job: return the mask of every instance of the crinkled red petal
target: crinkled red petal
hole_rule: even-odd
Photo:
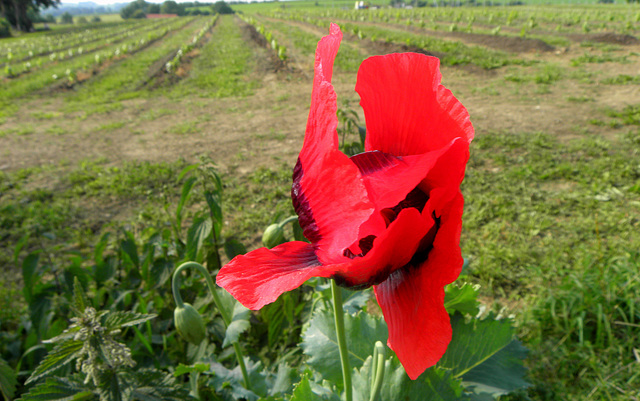
[[[374,287],[377,300],[382,310],[389,332],[388,346],[395,352],[410,378],[414,380],[428,368],[432,366],[442,357],[451,339],[452,332],[449,317],[444,307],[444,290],[442,286],[430,280],[431,273],[425,268],[406,268],[395,271],[385,281]]]
[[[377,299],[389,328],[388,346],[394,350],[411,379],[415,379],[428,368],[432,366],[442,357],[451,339],[451,329],[448,315],[444,307],[444,286],[459,277],[463,262],[459,245],[463,204],[462,196],[456,187],[434,189],[422,213],[423,216],[435,216],[439,221],[439,228],[426,261],[416,265],[412,264],[391,274],[387,280],[374,287]]]
[[[330,277],[333,273],[331,266],[322,266],[317,259],[312,245],[304,242],[289,242],[270,249],[262,248],[236,257],[219,271],[216,280],[217,284],[225,289],[236,299],[249,309],[256,310],[274,301],[283,293],[298,287],[311,277]]]
[[[382,282],[392,272],[408,264],[416,253],[422,240],[434,225],[434,221],[430,216],[421,214],[415,207],[401,210],[397,217],[381,235],[374,239],[372,249],[362,257],[357,257],[348,262],[333,267],[335,273],[334,277],[339,283],[349,286],[368,286]]]
[[[421,154],[441,148],[449,144],[456,138],[462,137],[466,143],[471,142],[474,134],[467,110],[440,82],[439,59],[416,53],[401,53],[367,58],[362,64],[358,74],[356,90],[361,96],[361,104],[364,110],[367,129],[365,150],[378,150],[398,156]]]
[[[321,263],[326,264],[336,263],[341,257],[343,250],[357,240],[359,226],[369,219],[375,208],[370,200],[357,168],[338,148],[336,105],[336,94],[330,82],[333,64],[342,35],[337,25],[332,24],[330,35],[323,38],[318,44],[311,106],[304,143],[294,172],[292,192],[292,198],[294,206],[305,235],[315,247],[317,256]]]

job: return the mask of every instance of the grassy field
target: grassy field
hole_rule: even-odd
[[[223,207],[225,236],[257,249],[265,226],[293,212],[290,197],[291,173],[303,140],[311,90],[315,44],[334,20],[345,32],[333,79],[344,116],[351,110],[365,123],[354,88],[358,64],[367,56],[402,51],[418,51],[440,57],[444,82],[469,110],[476,132],[463,189],[465,209],[461,247],[469,265],[462,280],[478,284],[483,307],[514,320],[519,338],[529,350],[527,361],[529,389],[508,399],[517,400],[631,400],[640,398],[640,84],[640,8],[624,5],[428,8],[409,10],[365,10],[360,12],[327,7],[332,2],[282,2],[233,6],[267,30],[287,50],[285,62],[238,16],[180,18],[164,26],[141,25],[122,43],[96,37],[95,50],[86,43],[79,55],[73,32],[41,51],[43,62],[15,76],[0,77],[0,284],[0,354],[12,367],[38,339],[24,326],[30,307],[23,299],[23,270],[28,252],[38,251],[49,265],[94,269],[98,247],[116,253],[130,236],[141,251],[157,233],[172,229],[185,178],[179,173],[190,164],[215,165],[224,183]],[[280,344],[265,346],[255,331],[251,346],[262,350],[263,361],[290,350],[299,342],[300,327],[292,324]],[[185,202],[183,225],[196,220],[205,202],[201,189]],[[35,55],[8,56],[7,45],[0,41],[0,58],[17,71]],[[166,67],[185,44],[193,43],[171,72]],[[44,41],[43,32],[11,40]],[[218,18],[196,42],[193,38],[213,18]],[[73,46],[74,56],[52,58],[50,54],[68,53]],[[124,27],[110,18],[113,32]]]

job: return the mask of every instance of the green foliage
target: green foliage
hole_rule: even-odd
[[[72,24],[73,22],[73,16],[68,12],[66,12],[62,14],[60,18],[61,23],[66,24]]]
[[[16,390],[17,380],[17,375],[14,369],[9,366],[5,360],[0,357],[0,392],[4,398],[8,400],[12,399],[14,395]]]
[[[234,14],[235,12],[226,2],[222,1],[218,1],[214,3],[212,7],[211,7],[213,12],[219,14]]]
[[[9,37],[11,36],[10,24],[9,23],[5,18],[0,17],[0,38]]]

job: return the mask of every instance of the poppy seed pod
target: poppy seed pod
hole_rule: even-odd
[[[263,245],[268,248],[272,248],[285,242],[284,231],[280,224],[273,224],[268,226],[264,232],[262,238]]]
[[[205,337],[206,331],[205,325],[203,319],[197,310],[187,303],[184,303],[183,306],[178,306],[174,311],[174,321],[177,331],[184,339],[193,344],[197,345],[201,343]]]

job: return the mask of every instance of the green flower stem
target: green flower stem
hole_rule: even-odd
[[[385,371],[385,349],[383,344],[379,341],[375,343],[372,361],[371,380],[371,388],[370,401],[375,401],[377,398],[381,389]]]
[[[298,216],[297,215],[295,216],[291,216],[286,219],[280,223],[279,222],[280,227],[283,227],[287,224],[291,222],[297,221],[298,220]]]
[[[209,272],[201,265],[195,262],[186,262],[179,266],[174,272],[172,282],[172,289],[174,298],[178,307],[184,306],[181,296],[179,292],[181,272],[189,268],[194,268],[204,277],[215,304],[217,308],[220,312],[225,323],[225,328],[229,326],[232,318],[222,306],[223,306],[222,302],[218,294],[216,286]],[[240,345],[236,342],[232,343],[236,356],[239,365],[242,373],[245,388],[250,389],[250,382]]]
[[[340,355],[345,393],[345,401],[352,401],[351,369],[348,358],[348,353],[344,323],[344,314],[341,290],[336,284],[335,280],[331,280],[331,286],[334,308],[334,313],[335,323]]]

